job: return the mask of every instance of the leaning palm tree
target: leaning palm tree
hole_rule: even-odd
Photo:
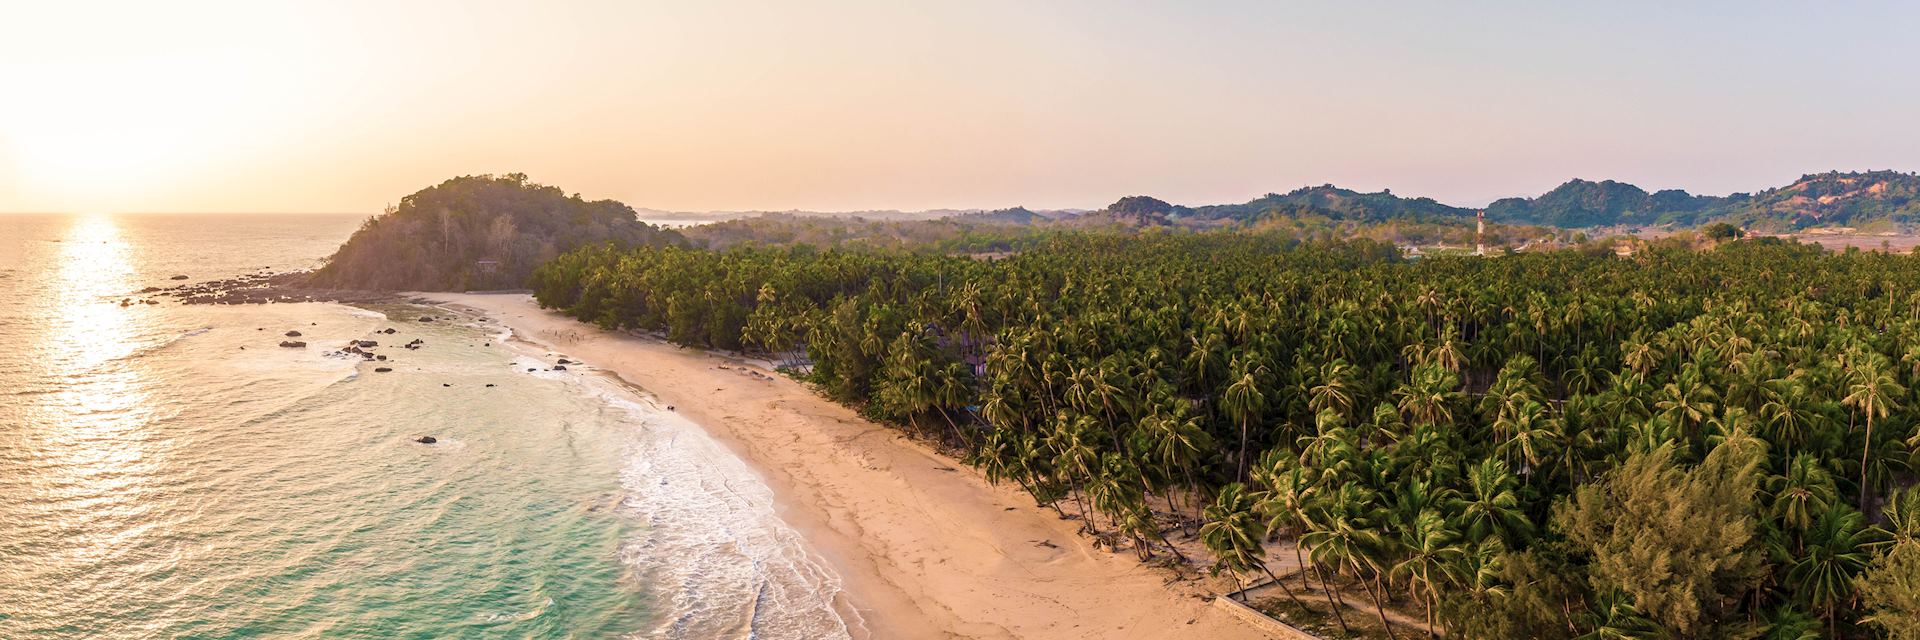
[[[1213,504],[1205,509],[1206,522],[1200,530],[1202,542],[1215,557],[1214,571],[1227,570],[1232,576],[1244,601],[1245,593],[1240,589],[1242,576],[1258,569],[1264,569],[1264,549],[1260,541],[1265,535],[1265,526],[1254,512],[1255,501],[1242,483],[1232,483],[1222,488]]]
[[[1891,544],[1895,546],[1906,545],[1920,545],[1920,487],[1911,487],[1890,493],[1882,510],[1887,520],[1884,526],[1890,537]]]
[[[1306,527],[1306,509],[1317,494],[1318,489],[1305,467],[1289,452],[1278,446],[1263,456],[1256,478],[1268,489],[1259,495],[1258,511],[1267,518],[1267,529],[1272,532],[1282,532],[1295,538],[1294,551],[1303,589],[1310,589],[1307,579],[1306,565],[1298,539]]]
[[[1632,603],[1632,597],[1615,588],[1597,595],[1586,617],[1590,628],[1588,632],[1579,636],[1577,640],[1640,640],[1663,637],[1659,626]]]
[[[1897,398],[1905,393],[1905,389],[1876,360],[1866,360],[1853,369],[1847,395],[1840,401],[1845,405],[1851,407],[1865,417],[1866,425],[1861,463],[1858,504],[1860,509],[1867,510],[1870,485],[1869,454],[1872,448],[1875,417],[1885,417],[1892,411],[1900,408]]]
[[[1195,479],[1194,470],[1204,459],[1204,453],[1212,448],[1213,441],[1196,419],[1184,416],[1177,410],[1172,413],[1154,413],[1141,424],[1148,440],[1148,453],[1152,462],[1169,473],[1178,470],[1183,481],[1178,488],[1193,490],[1199,486]],[[1168,487],[1165,497],[1170,511],[1178,514],[1173,497],[1175,487]],[[1181,518],[1184,529],[1186,518]]]
[[[1435,627],[1439,583],[1443,580],[1451,582],[1455,579],[1453,572],[1465,554],[1456,542],[1458,534],[1447,527],[1444,519],[1435,510],[1421,511],[1409,527],[1401,529],[1399,545],[1406,557],[1390,569],[1394,580],[1406,580],[1409,593],[1417,599],[1425,598],[1429,637],[1438,637]]]
[[[1337,571],[1343,566],[1352,570],[1375,604],[1380,621],[1390,638],[1396,637],[1384,613],[1384,603],[1366,574],[1370,573],[1380,573],[1384,540],[1372,526],[1376,509],[1373,503],[1376,497],[1373,491],[1359,484],[1348,483],[1331,493],[1317,506],[1309,520],[1310,529],[1300,541],[1310,547],[1309,555],[1315,563],[1335,567]]]

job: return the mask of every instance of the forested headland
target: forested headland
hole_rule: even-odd
[[[638,221],[634,209],[613,200],[588,201],[557,188],[529,182],[525,174],[461,176],[411,194],[380,216],[370,217],[312,278],[311,285],[372,290],[477,290],[521,288],[536,266],[569,250],[588,245],[610,244],[621,248],[680,243],[678,233]]]
[[[1245,232],[1050,233],[1015,255],[994,259],[871,247],[585,247],[549,261],[529,278],[540,303],[601,326],[660,332],[681,345],[764,351],[825,394],[961,452],[995,481],[1014,483],[1116,548],[1177,563],[1175,541],[1198,537],[1211,553],[1195,560],[1246,581],[1265,576],[1267,540],[1290,540],[1307,570],[1279,582],[1291,601],[1332,614],[1339,629],[1359,621],[1324,603],[1357,595],[1366,611],[1409,613],[1425,628],[1463,638],[1920,638],[1920,489],[1914,489],[1920,380],[1920,257],[1823,249],[1770,239],[1655,246],[1629,257],[1579,250],[1405,260],[1393,246],[1368,240],[1323,241]]]

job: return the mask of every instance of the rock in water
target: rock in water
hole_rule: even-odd
[[[552,368],[553,371],[566,371],[567,367],[564,365],[554,365]]]
[[[393,370],[389,367],[378,367],[373,370],[380,373],[390,372]]]
[[[180,275],[175,275],[170,278],[172,280],[185,280],[189,279],[189,276],[182,274]]]
[[[289,348],[304,348],[308,345],[302,341],[281,341],[278,346]]]
[[[292,331],[289,331],[284,334],[287,337],[302,337],[302,333],[296,330]]]
[[[436,438],[432,436],[422,436],[414,440],[415,442],[423,444],[433,444],[437,442]]]

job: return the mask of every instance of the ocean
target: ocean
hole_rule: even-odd
[[[560,355],[511,339],[497,325],[443,309],[401,304],[358,307],[317,303],[228,306],[145,304],[138,290],[252,273],[313,267],[359,225],[358,215],[0,215],[0,638],[836,638],[860,627],[833,612],[840,582],[775,513],[771,492],[754,471],[690,422],[588,365],[550,371]],[[377,340],[385,362],[336,353],[353,340]],[[306,348],[280,348],[281,340],[304,340]]]

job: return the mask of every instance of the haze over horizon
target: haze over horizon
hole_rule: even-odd
[[[1327,183],[1477,205],[1509,195],[1535,195],[1575,176],[1716,195],[1779,186],[1808,171],[1918,168],[1920,87],[1904,80],[1920,46],[1904,34],[1920,21],[1920,8],[1876,3],[1556,6],[1484,1],[1465,6],[1223,3],[986,2],[940,5],[852,1],[820,5],[587,1],[556,7],[487,2],[347,2],[303,8],[240,2],[37,4],[13,7],[0,30],[0,78],[14,98],[0,103],[0,211],[372,211],[453,175],[518,172],[584,195],[662,210],[917,210],[941,208],[1095,208],[1136,193],[1190,205],[1242,201],[1264,193]]]

